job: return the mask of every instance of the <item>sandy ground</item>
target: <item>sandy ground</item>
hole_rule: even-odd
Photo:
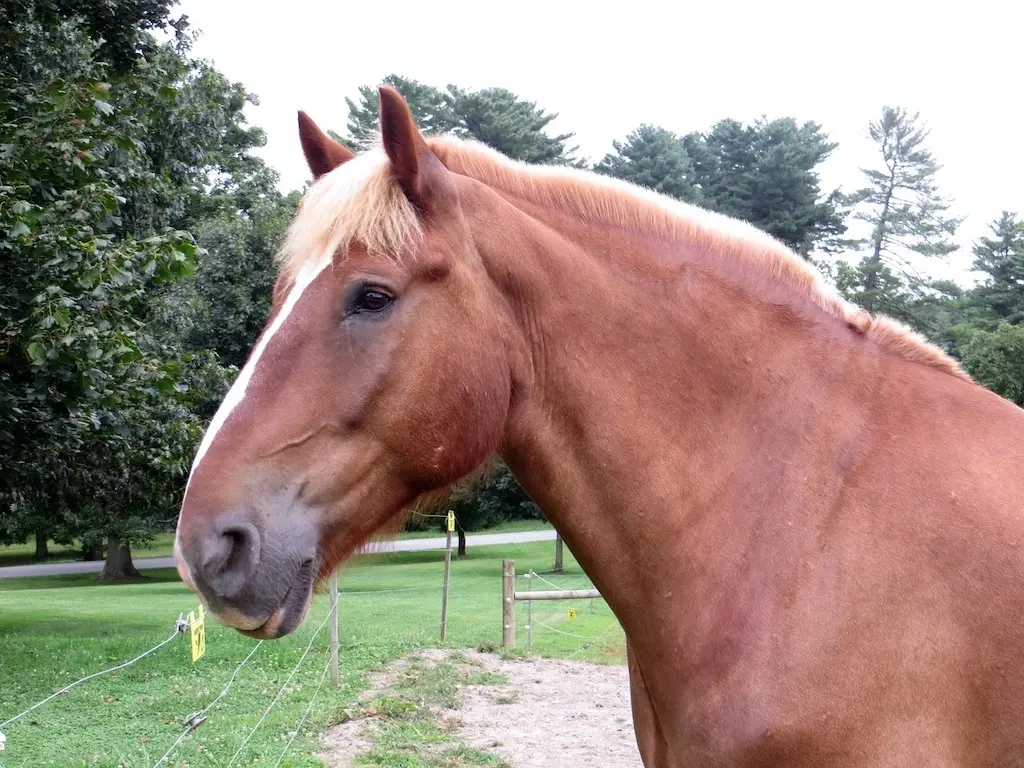
[[[506,660],[496,655],[467,650],[457,652],[467,659],[470,674],[485,671],[507,675],[508,683],[464,684],[459,689],[459,706],[435,713],[450,725],[452,739],[500,757],[514,768],[598,768],[642,768],[632,728],[627,671],[625,667],[538,658]],[[355,755],[370,748],[375,727],[374,718],[359,718],[330,729],[323,737],[322,759],[333,768],[349,768]],[[403,659],[371,676],[370,689],[360,698],[365,701],[382,694],[408,660]],[[415,654],[427,663],[436,663],[449,657],[448,651],[433,650]]]

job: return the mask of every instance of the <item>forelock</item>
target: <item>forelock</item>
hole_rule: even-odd
[[[304,265],[321,257],[325,252],[342,254],[358,243],[374,256],[397,260],[421,234],[420,223],[415,209],[404,194],[391,172],[389,159],[378,146],[363,153],[321,177],[306,191],[277,256],[283,276],[292,278]]]

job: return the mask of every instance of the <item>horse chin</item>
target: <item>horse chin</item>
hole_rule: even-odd
[[[237,631],[248,637],[263,640],[280,639],[290,634],[303,624],[309,612],[312,600],[316,571],[315,563],[311,560],[304,563],[298,575],[281,604],[267,619],[262,625],[252,629],[236,627]]]

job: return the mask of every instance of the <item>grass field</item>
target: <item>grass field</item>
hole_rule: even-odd
[[[287,756],[278,762],[323,673],[328,658],[329,628],[313,636],[328,614],[327,595],[319,596],[309,619],[294,637],[261,645],[201,726],[183,741],[166,766],[317,766],[312,735],[341,720],[363,686],[364,673],[415,649],[438,646],[443,552],[420,552],[373,556],[351,564],[340,576],[340,688],[324,684]],[[8,736],[0,762],[6,768],[45,766],[152,767],[183,731],[184,718],[215,699],[256,643],[211,621],[208,625],[206,655],[193,665],[186,636],[180,637],[127,669],[83,683],[1,730]],[[83,676],[131,658],[170,636],[179,613],[196,608],[196,600],[172,571],[149,571],[145,579],[131,583],[99,584],[93,574],[0,581],[0,722]],[[452,563],[447,646],[498,649],[501,636],[501,557],[515,558],[518,573],[532,568],[554,582],[572,588],[588,582],[567,550],[564,575],[550,575],[554,545],[547,543],[470,548],[468,558]],[[612,663],[624,662],[624,636],[607,606],[598,600],[596,614],[589,613],[589,601],[536,603],[535,618],[571,634],[559,634],[537,625],[534,641],[535,654]],[[233,763],[233,756],[294,670],[283,694]],[[308,645],[310,649],[302,666],[295,667]],[[576,609],[576,619],[568,620],[568,608]],[[520,649],[526,637],[519,631]]]
[[[132,553],[134,558],[172,556],[174,533],[162,533],[155,536],[151,542],[145,546],[132,547]],[[0,547],[0,567],[26,564],[34,562],[34,541],[21,544]],[[474,531],[470,533],[501,533],[527,531],[546,530],[551,528],[550,524],[542,520],[520,520],[507,522],[483,531]],[[78,546],[66,546],[57,544],[51,541],[48,546],[49,552],[46,562],[64,562],[81,560],[81,552]],[[425,531],[404,531],[396,537],[402,539],[412,539],[438,537],[444,534],[437,529]]]

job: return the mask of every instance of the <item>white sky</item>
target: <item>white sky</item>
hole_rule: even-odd
[[[955,199],[955,212],[968,216],[957,237],[962,250],[950,259],[951,271],[939,267],[931,271],[964,281],[972,258],[969,247],[1003,208],[1024,214],[1024,154],[1021,150],[1020,35],[1024,6],[1011,0],[977,0],[941,6],[941,0],[774,1],[692,2],[633,0],[606,6],[573,0],[436,0],[431,3],[319,0],[182,0],[178,7],[202,34],[194,51],[259,96],[261,105],[249,111],[250,120],[266,130],[269,142],[259,153],[281,174],[283,189],[301,188],[308,175],[296,135],[296,110],[305,109],[322,127],[344,132],[347,110],[344,97],[356,98],[358,85],[377,83],[392,72],[438,86],[505,87],[559,116],[550,129],[575,133],[581,154],[597,160],[640,122],[653,122],[680,133],[704,129],[725,116],[748,122],[762,115],[817,121],[840,146],[821,169],[823,190],[841,185],[849,192],[863,183],[858,168],[876,160],[866,127],[886,103],[919,111],[932,130],[928,145],[942,164],[940,188]]]

